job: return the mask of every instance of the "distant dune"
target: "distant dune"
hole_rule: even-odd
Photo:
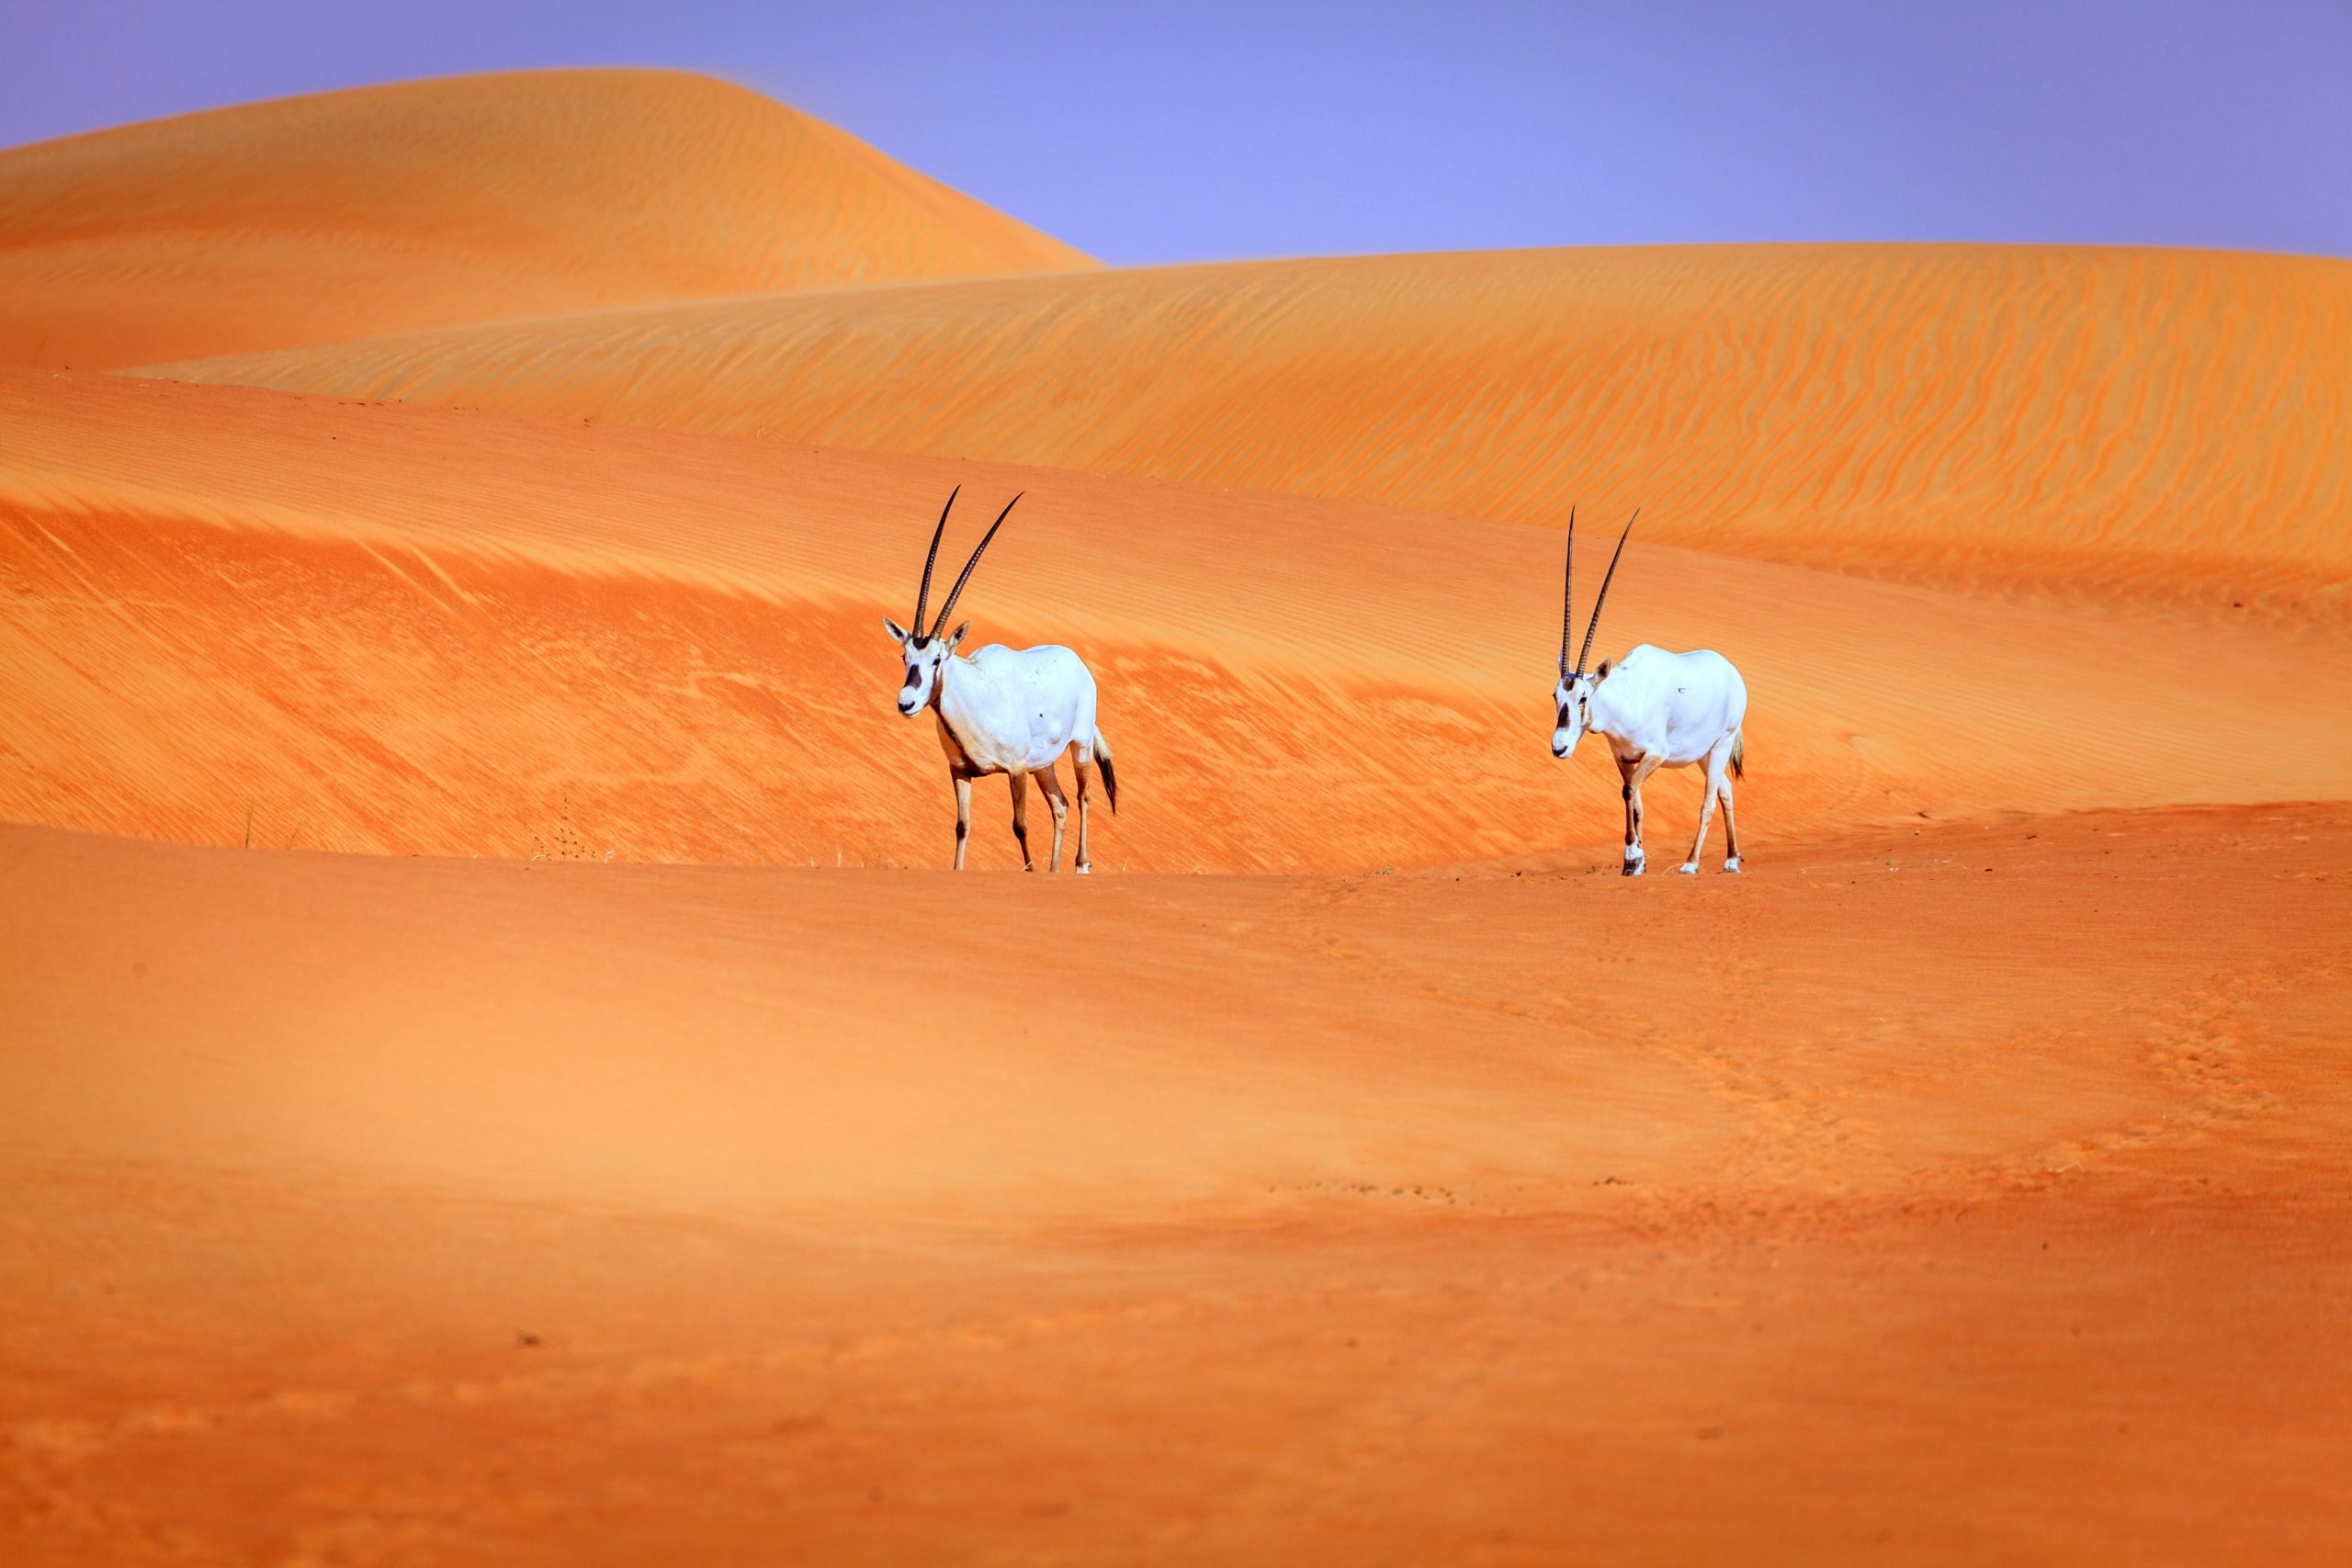
[[[1783,246],[1565,251],[1301,261],[1002,279],[497,324],[398,340],[163,367],[171,377],[1145,476],[1561,526],[1573,502],[1601,521],[1645,504],[1645,537],[1694,547],[1849,570],[2342,615],[2352,578],[2352,262],[2222,254],[1988,246]]]
[[[740,87],[675,72],[581,69],[426,81],[269,102],[157,121],[0,152],[0,361],[86,367],[359,338],[458,323],[656,301],[1087,266],[1083,254],[891,160],[841,130]]]
[[[978,640],[1070,642],[1096,669],[1125,788],[1120,815],[1099,817],[1098,857],[1112,870],[1339,871],[1574,850],[1579,864],[1613,864],[1618,782],[1597,745],[1565,765],[1548,756],[1560,536],[1519,525],[1064,472],[20,369],[0,377],[0,566],[17,609],[0,626],[10,766],[0,768],[0,818],[194,842],[639,860],[941,864],[951,846],[949,792],[934,736],[892,711],[899,670],[880,616],[908,614],[927,529],[951,485],[967,486],[950,551],[966,548],[1001,500],[1029,491],[965,600]],[[2352,792],[2352,668],[2297,629],[2222,610],[2053,609],[1691,551],[1637,537],[1613,593],[1600,648],[1715,646],[1745,670],[1754,695],[1743,826],[1756,849],[1838,835],[1866,822],[2171,802],[2340,798]],[[1001,783],[978,792],[976,865],[1014,864]],[[1657,785],[1651,829],[1674,855],[1696,812],[1690,774]],[[2205,743],[2184,693],[2232,692],[2228,743]],[[1588,605],[1608,538],[1596,525],[1584,559]]]

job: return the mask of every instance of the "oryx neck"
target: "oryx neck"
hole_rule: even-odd
[[[943,719],[948,716],[948,709],[945,705],[945,700],[948,696],[948,665],[955,663],[955,653],[949,653],[938,661],[938,673],[932,676],[932,701],[924,704],[924,707],[931,707]]]
[[[928,705],[933,712],[935,717],[959,748],[968,754],[969,749],[947,712],[944,702],[944,694],[949,668],[962,661],[959,655],[950,652],[942,658],[932,685],[932,692]]]

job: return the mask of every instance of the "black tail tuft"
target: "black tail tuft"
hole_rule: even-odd
[[[1102,779],[1108,801],[1114,815],[1117,811],[1118,794],[1113,760],[1107,752],[1097,750],[1095,760]]]

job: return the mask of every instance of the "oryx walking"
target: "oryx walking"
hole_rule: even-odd
[[[1642,784],[1657,768],[1705,761],[1705,794],[1694,842],[1679,872],[1694,875],[1718,798],[1724,817],[1725,872],[1740,871],[1732,781],[1743,775],[1743,724],[1747,703],[1744,682],[1733,664],[1711,649],[1675,654],[1645,643],[1589,675],[1585,669],[1611,581],[1634,521],[1630,518],[1606,574],[1573,672],[1567,660],[1572,618],[1574,514],[1571,511],[1553,753],[1566,759],[1588,729],[1607,740],[1621,773],[1626,818],[1623,875],[1644,873]]]
[[[1021,496],[1016,494],[976,547],[928,630],[924,616],[933,569],[959,485],[944,510],[927,554],[911,632],[886,617],[886,627],[901,648],[906,668],[898,709],[910,718],[928,708],[934,716],[956,800],[955,869],[963,869],[969,829],[971,780],[1001,772],[1010,778],[1013,829],[1026,869],[1035,871],[1025,825],[1025,782],[1034,774],[1048,800],[1055,823],[1050,869],[1058,871],[1069,805],[1054,772],[1055,761],[1066,750],[1072,758],[1080,818],[1074,871],[1088,874],[1089,763],[1098,764],[1114,812],[1117,795],[1112,754],[1096,721],[1098,691],[1091,674],[1078,655],[1066,647],[1048,645],[1016,650],[992,643],[966,657],[955,653],[969,627],[963,623],[943,637],[950,615],[985,549]]]

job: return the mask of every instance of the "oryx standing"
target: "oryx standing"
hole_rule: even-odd
[[[1642,875],[1646,862],[1642,841],[1642,784],[1657,768],[1706,761],[1705,796],[1693,845],[1679,872],[1694,875],[1718,797],[1724,816],[1727,872],[1739,872],[1732,781],[1744,773],[1742,728],[1747,703],[1744,682],[1733,664],[1711,649],[1675,654],[1644,643],[1613,664],[1606,660],[1593,674],[1584,672],[1603,604],[1633,522],[1630,518],[1610,565],[1573,672],[1567,661],[1572,616],[1574,510],[1570,521],[1553,753],[1562,760],[1571,755],[1585,730],[1606,739],[1621,773],[1626,819],[1623,875]]]
[[[1114,812],[1117,795],[1111,751],[1096,723],[1097,694],[1094,679],[1078,654],[1053,644],[1017,651],[993,643],[967,657],[956,655],[969,624],[941,634],[976,565],[1020,496],[1016,494],[978,545],[928,631],[923,622],[932,571],[959,485],[944,510],[927,555],[911,632],[886,617],[886,627],[901,647],[906,671],[897,705],[910,718],[928,708],[935,716],[956,800],[955,869],[963,869],[969,829],[971,779],[1002,772],[1010,780],[1013,829],[1027,870],[1035,871],[1025,828],[1025,784],[1033,773],[1048,799],[1055,820],[1051,869],[1058,871],[1068,807],[1053,767],[1065,750],[1073,761],[1080,817],[1074,871],[1088,874],[1089,762],[1098,764]]]

